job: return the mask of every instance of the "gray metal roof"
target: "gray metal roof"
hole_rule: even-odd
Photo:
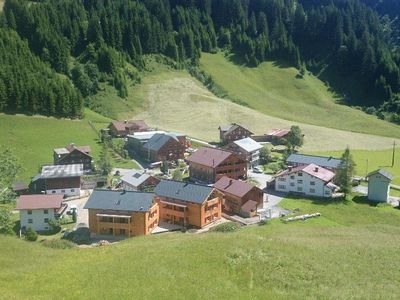
[[[70,152],[65,148],[55,148],[54,151],[55,153],[60,155],[65,154],[69,154]]]
[[[289,163],[307,164],[314,164],[322,167],[329,168],[334,168],[334,169],[338,168],[339,164],[341,163],[341,159],[330,157],[317,156],[301,154],[291,154],[287,159],[288,164]]]
[[[262,145],[252,139],[252,138],[249,137],[247,138],[242,139],[232,142],[242,149],[249,153],[255,151],[260,150],[262,147]]]
[[[136,140],[146,141],[150,139],[156,134],[160,134],[167,133],[164,131],[149,131],[147,132],[137,132],[132,135],[127,135],[128,139],[138,139]]]
[[[170,139],[174,139],[177,141],[178,141],[177,137],[175,135],[167,133],[168,134],[156,134],[151,137],[143,147],[150,150],[157,151],[161,149]]]
[[[127,211],[142,212],[149,211],[153,204],[154,193],[149,193],[133,191],[125,191],[103,190],[94,190],[83,208],[88,209],[114,210],[119,211]]]
[[[195,184],[186,182],[167,180],[163,180],[155,187],[155,194],[162,197],[166,197],[194,203],[201,204],[206,200],[214,189],[215,188],[205,185]]]
[[[83,164],[71,164],[67,165],[52,165],[44,166],[42,167],[41,176],[42,179],[51,178],[60,178],[73,177],[82,176],[83,174]]]
[[[128,184],[133,186],[136,187],[140,186],[142,183],[150,177],[150,175],[137,170],[130,170],[126,172],[121,178],[122,181],[128,183]]]
[[[369,177],[375,174],[379,174],[389,179],[389,180],[393,180],[394,176],[385,170],[383,169],[380,169],[376,170],[372,172],[371,172],[366,176]]]

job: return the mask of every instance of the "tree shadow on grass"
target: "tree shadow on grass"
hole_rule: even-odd
[[[368,205],[374,207],[375,207],[379,204],[378,203],[369,201],[367,197],[368,196],[363,195],[353,196],[353,202],[357,203],[358,204]]]
[[[303,195],[291,194],[287,194],[285,198],[293,200],[304,200],[309,201],[313,204],[315,205],[326,206],[334,204],[347,204],[351,202],[349,200],[342,197],[340,198],[328,198],[312,197]]]

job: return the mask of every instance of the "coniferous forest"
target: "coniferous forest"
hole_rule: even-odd
[[[223,48],[237,55],[251,68],[266,60],[280,60],[301,70],[310,70],[343,96],[344,103],[363,107],[365,111],[400,124],[400,55],[394,19],[397,14],[389,14],[382,9],[378,10],[372,0],[81,0],[44,0],[40,1],[6,0],[0,19],[0,111],[35,113],[65,117],[81,117],[84,99],[97,93],[99,81],[107,81],[115,87],[122,98],[127,96],[126,81],[137,79],[137,74],[127,71],[124,65],[129,62],[139,70],[143,67],[143,54],[163,54],[182,67],[198,64],[201,52],[213,52]],[[388,0],[383,7],[388,11],[399,10],[397,2]]]

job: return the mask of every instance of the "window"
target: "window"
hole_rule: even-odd
[[[290,186],[294,187],[292,186],[295,186],[295,184],[296,183],[292,182],[291,181]]]
[[[283,177],[279,177],[278,180],[279,181],[285,181],[287,180]]]
[[[310,185],[315,186],[315,182],[314,181],[310,181]]]
[[[27,213],[28,215],[32,215],[32,210],[28,210]]]
[[[325,193],[325,195],[330,195],[330,191],[328,190],[326,190]]]
[[[297,180],[297,183],[302,184],[303,182],[303,180]]]
[[[73,189],[71,189],[71,192],[75,192],[75,190]]]
[[[286,189],[286,186],[284,185],[278,185],[278,189]]]
[[[54,190],[53,189],[52,194],[55,194],[57,192]]]
[[[44,218],[44,223],[48,223],[49,221],[49,219],[48,218]]]
[[[295,177],[296,176],[292,175],[291,174],[290,179],[295,179]]]
[[[44,214],[48,214],[48,210],[46,208],[44,211]]]
[[[315,193],[315,189],[311,188],[310,189],[310,193]]]
[[[298,175],[299,176],[301,177],[303,174],[302,172],[299,172]]]
[[[302,187],[298,187],[297,190],[298,192],[302,192],[303,191]]]
[[[33,219],[28,219],[28,223],[31,224],[33,223]]]

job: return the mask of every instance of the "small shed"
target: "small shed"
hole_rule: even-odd
[[[367,175],[368,181],[368,200],[376,202],[387,202],[389,196],[390,188],[390,184],[393,178],[393,176],[389,173],[383,169],[379,169],[370,173]]]
[[[248,218],[255,217],[257,214],[257,208],[258,204],[257,202],[252,200],[248,200],[241,208],[240,215],[246,218]]]

